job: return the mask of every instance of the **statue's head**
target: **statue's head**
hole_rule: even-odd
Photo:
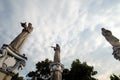
[[[29,33],[33,31],[33,28],[31,23],[28,23],[28,27],[25,21],[24,23],[21,23],[21,26],[24,28],[23,31],[28,32],[29,32]]]
[[[27,28],[29,32],[29,33],[33,31],[33,28],[31,23],[28,23],[28,27]]]
[[[28,26],[32,26],[32,23],[28,23]]]
[[[111,31],[108,30],[104,28],[101,28],[102,32],[103,37],[104,36],[108,36],[112,35]]]
[[[59,47],[59,44],[56,44],[56,47]]]
[[[59,44],[56,44],[56,50],[59,51],[60,51],[60,47]]]

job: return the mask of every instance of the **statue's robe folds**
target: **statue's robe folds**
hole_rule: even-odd
[[[60,63],[60,47],[57,43],[55,48],[54,46],[55,55],[54,53],[54,62],[56,62]]]
[[[9,44],[9,46],[14,52],[19,53],[20,50],[24,42],[30,33],[32,32],[33,28],[31,23],[29,23],[27,28],[27,26],[26,25],[20,34]]]
[[[54,59],[53,63],[50,64],[51,72],[51,80],[62,80],[62,78],[63,66],[60,62],[60,47],[57,43],[56,46],[57,47],[51,47],[54,48],[55,54],[54,55]]]
[[[120,60],[120,43],[118,38],[116,38],[113,34],[112,36],[112,32],[103,28],[100,30],[102,30],[102,34],[105,38],[113,47],[113,54],[115,58]]]

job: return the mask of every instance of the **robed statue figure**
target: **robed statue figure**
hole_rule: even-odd
[[[60,47],[57,43],[56,46],[57,47],[55,47],[52,46],[52,49],[53,47],[55,52],[54,57],[54,62],[60,63]]]
[[[9,44],[10,50],[11,48],[14,52],[19,53],[20,50],[24,42],[30,33],[32,32],[33,28],[31,23],[28,23],[28,27],[26,24],[26,21],[25,23],[21,23],[21,25],[23,28],[22,32]]]
[[[114,36],[111,31],[108,30],[104,28],[100,29],[102,30],[102,34],[105,38],[113,47],[113,54],[115,58],[120,60],[120,44],[119,39]]]

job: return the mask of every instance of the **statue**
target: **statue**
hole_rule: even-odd
[[[31,23],[28,23],[28,27],[26,24],[26,21],[25,23],[21,23],[21,25],[23,28],[22,32],[9,44],[10,50],[11,48],[14,52],[19,53],[20,50],[22,46],[28,35],[32,32],[33,28]]]
[[[119,39],[112,35],[112,32],[103,28],[100,30],[102,30],[102,34],[105,38],[113,47],[113,54],[115,58],[120,60],[120,44]]]
[[[57,43],[56,46],[57,47],[50,46],[54,49],[55,53],[54,58],[54,62],[56,62],[60,63],[60,47]]]
[[[25,21],[25,23],[21,23],[21,25],[23,28],[22,32],[8,45],[9,44],[3,44],[3,45],[0,49],[0,80],[11,80],[12,76],[13,76],[19,73],[19,69],[23,69],[21,68],[25,67],[27,58],[24,53],[23,55],[20,54],[20,50],[23,44],[30,33],[32,32],[33,28],[31,23],[30,22],[27,26],[26,23]]]
[[[119,38],[118,40],[114,35],[113,37],[112,32],[103,28],[102,29],[102,34],[106,39],[112,46],[117,46],[115,47],[120,46]]]
[[[62,80],[62,76],[63,68],[64,70],[63,64],[60,63],[60,47],[57,43],[56,46],[56,47],[51,46],[54,50],[55,51],[54,58],[54,59],[53,63],[50,64],[51,78],[50,80]]]

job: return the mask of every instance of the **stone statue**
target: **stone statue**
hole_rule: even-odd
[[[20,50],[22,46],[28,35],[32,32],[33,28],[31,23],[28,23],[28,27],[26,24],[26,21],[25,23],[21,23],[21,25],[23,28],[22,32],[9,44],[10,50],[11,48],[14,52],[19,53]]]
[[[115,58],[120,60],[120,44],[119,39],[112,35],[112,32],[106,29],[102,28],[101,31],[102,29],[102,34],[105,38],[113,47],[113,54]]]
[[[26,54],[20,55],[20,50],[24,42],[30,33],[32,32],[33,28],[31,23],[29,23],[27,27],[26,22],[25,23],[21,23],[21,25],[23,28],[22,32],[8,45],[9,44],[3,44],[3,45],[0,49],[0,80],[11,80],[12,76],[14,76],[14,75],[19,73],[19,69],[23,69],[21,68],[25,67],[27,58],[25,55]]]
[[[114,35],[113,37],[112,32],[103,28],[102,29],[102,34],[106,39],[112,46],[117,46],[115,47],[120,46],[119,38],[118,40]]]
[[[53,47],[52,45],[52,49],[53,48],[55,52],[54,56],[54,60],[53,63],[50,64],[51,78],[50,80],[62,80],[62,74],[64,67],[60,62],[60,47],[57,43],[56,46],[57,47]]]
[[[50,46],[54,49],[55,53],[54,58],[54,62],[56,62],[60,63],[60,47],[57,43],[56,46],[57,47]]]

